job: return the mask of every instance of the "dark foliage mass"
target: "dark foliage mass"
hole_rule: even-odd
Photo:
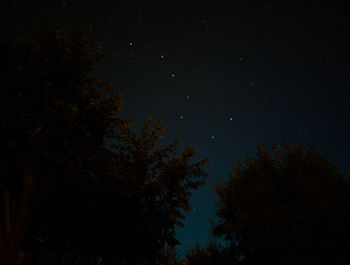
[[[186,261],[188,265],[234,265],[239,264],[241,258],[235,248],[232,248],[228,246],[224,246],[220,243],[210,238],[206,245],[201,245],[197,243],[194,247],[188,249],[186,255]]]
[[[0,156],[1,191],[0,264],[14,265],[19,253],[25,251],[33,253],[53,252],[55,257],[63,254],[96,257],[133,264],[159,259],[165,246],[173,247],[177,242],[174,231],[175,225],[182,225],[183,211],[189,211],[190,192],[202,184],[207,173],[203,169],[209,160],[190,163],[195,152],[190,146],[181,154],[176,153],[178,142],[165,147],[159,146],[157,142],[164,130],[158,121],[153,128],[147,119],[139,132],[133,132],[130,121],[118,117],[123,102],[121,95],[112,91],[111,85],[90,75],[96,64],[109,54],[102,51],[102,46],[90,40],[91,28],[80,25],[65,27],[48,23],[32,34],[30,39],[2,44],[0,125],[1,129]]]
[[[247,264],[348,264],[349,260],[350,212],[350,199],[349,186],[344,177],[316,147],[312,147],[306,150],[301,146],[294,147],[290,144],[284,141],[279,151],[277,147],[272,147],[272,154],[263,146],[258,146],[257,158],[246,157],[244,163],[240,161],[233,164],[233,170],[226,183],[217,183],[215,189],[219,197],[217,213],[221,221],[213,226],[214,234],[223,236],[237,248]]]

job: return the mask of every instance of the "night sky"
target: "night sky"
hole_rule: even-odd
[[[114,89],[124,95],[123,116],[133,119],[137,127],[148,115],[155,119],[163,118],[167,133],[162,141],[166,144],[178,138],[184,145],[192,145],[198,152],[196,159],[211,157],[211,163],[207,169],[210,175],[205,186],[193,193],[191,204],[193,210],[184,221],[185,227],[177,230],[181,253],[189,245],[208,240],[210,219],[215,217],[215,195],[211,187],[218,178],[228,176],[232,163],[245,154],[255,155],[256,144],[277,145],[284,139],[294,144],[307,144],[319,146],[322,152],[348,176],[350,171],[349,157],[350,67],[350,41],[348,12],[343,1],[336,1],[323,4],[319,1],[232,1],[228,3],[183,1],[142,1],[49,1],[3,0],[1,4],[1,40],[15,39],[26,34],[30,25],[35,26],[45,17],[62,24],[77,22],[92,25],[95,30],[94,38],[100,42],[106,50],[114,49],[118,55],[104,61],[96,71],[96,75],[113,83]]]

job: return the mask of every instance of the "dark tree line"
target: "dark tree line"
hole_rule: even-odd
[[[111,84],[92,76],[92,70],[103,58],[114,54],[104,52],[101,45],[90,40],[91,28],[82,25],[62,26],[48,23],[32,33],[29,38],[10,43],[1,43],[0,120],[0,264],[10,265],[73,264],[180,264],[174,247],[176,243],[175,226],[181,226],[185,211],[190,211],[189,201],[191,192],[203,184],[207,174],[203,169],[209,160],[191,162],[195,152],[190,146],[182,153],[177,152],[179,141],[167,146],[159,146],[158,141],[164,131],[160,121],[154,123],[148,118],[137,132],[132,127],[132,122],[119,116],[123,101],[121,95],[113,91]],[[258,146],[257,158],[248,157],[233,164],[232,173],[226,181],[217,183],[214,188],[218,196],[217,211],[219,221],[212,226],[212,236],[223,236],[228,243],[225,247],[212,239],[206,246],[198,245],[187,251],[186,263],[191,265],[236,264],[349,264],[349,251],[350,191],[344,177],[316,147],[306,149],[283,142],[281,148],[273,147],[271,152],[263,146]]]
[[[344,180],[344,175],[315,147],[294,146],[283,140],[281,147],[272,147],[270,152],[265,146],[257,146],[257,158],[246,156],[244,161],[240,160],[233,164],[232,172],[226,182],[217,182],[215,188],[218,198],[216,211],[219,221],[212,226],[213,235],[224,237],[228,243],[228,247],[213,248],[213,243],[209,242],[207,246],[192,249],[188,254],[189,264],[214,264],[214,262],[204,263],[196,260],[210,260],[212,256],[218,256],[217,260],[224,260],[223,264],[284,264],[288,265],[307,264],[350,264],[350,197],[349,182]]]
[[[90,28],[80,25],[65,27],[48,23],[32,34],[30,40],[21,40],[11,44],[7,43],[2,44],[1,85],[1,132],[0,155],[1,215],[0,264],[14,265],[20,251],[64,253],[86,256],[102,256],[106,260],[135,264],[159,259],[165,245],[172,247],[177,243],[174,230],[176,225],[182,225],[183,211],[190,211],[189,200],[191,192],[203,183],[207,174],[203,169],[208,160],[189,163],[195,152],[190,146],[181,154],[176,153],[179,142],[163,147],[158,145],[157,141],[164,131],[159,121],[153,127],[150,120],[146,120],[138,133],[132,130],[130,121],[120,118],[119,113],[122,106],[122,96],[112,91],[111,85],[97,78],[91,77],[92,70],[106,55],[100,45],[89,40]]]

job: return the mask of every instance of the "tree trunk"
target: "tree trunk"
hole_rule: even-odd
[[[8,190],[7,188],[4,188],[4,197],[5,219],[5,238],[8,239],[10,235],[11,228],[10,215],[10,200]]]
[[[19,254],[21,245],[30,220],[33,201],[35,193],[34,194],[35,184],[35,176],[32,174],[26,174],[23,179],[23,189],[21,198],[18,199],[19,203],[16,205],[11,197],[7,189],[6,188],[4,192],[5,224],[5,239],[1,246],[0,253],[0,265],[16,265],[18,258],[20,258]],[[17,206],[17,209],[10,209],[11,205],[13,207]],[[13,213],[13,216],[10,214]]]

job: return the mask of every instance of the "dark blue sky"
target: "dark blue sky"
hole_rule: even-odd
[[[107,49],[116,49],[117,56],[106,60],[96,72],[99,76],[113,83],[115,90],[124,94],[125,100],[123,115],[136,121],[136,126],[149,115],[155,119],[162,118],[167,131],[164,143],[179,139],[185,145],[191,145],[198,150],[197,159],[209,157],[213,160],[208,168],[210,175],[205,186],[194,193],[191,202],[193,209],[184,222],[185,227],[177,230],[181,250],[197,241],[205,242],[209,236],[210,221],[215,215],[214,194],[211,187],[216,180],[229,174],[232,162],[246,154],[254,155],[257,143],[269,146],[279,144],[283,138],[294,144],[307,144],[320,146],[322,152],[348,176],[350,171],[349,161],[350,61],[349,19],[346,14],[345,1],[323,4],[315,1],[299,4],[293,1],[236,1],[232,4],[179,2],[131,1],[18,1],[2,1],[1,28],[4,40],[20,36],[28,31],[28,25],[36,25],[44,15],[59,23],[80,22],[90,24],[95,28],[95,37]]]

